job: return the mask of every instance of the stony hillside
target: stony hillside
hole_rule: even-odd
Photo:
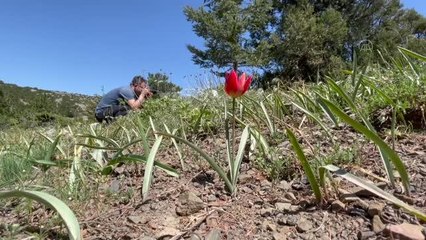
[[[93,111],[100,96],[92,96],[56,91],[51,91],[28,87],[23,87],[7,83],[0,81],[0,114],[1,112],[0,122],[5,127],[18,124],[25,126],[32,126],[43,123],[55,121],[61,123],[65,123],[69,121],[89,121],[93,120]]]

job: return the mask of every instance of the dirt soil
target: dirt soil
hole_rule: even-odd
[[[75,205],[70,200],[70,206],[76,213],[80,222],[84,239],[194,239],[380,239],[399,238],[383,228],[404,223],[408,223],[426,228],[426,224],[392,204],[336,177],[335,188],[330,187],[327,199],[321,204],[316,203],[307,181],[299,167],[293,169],[294,178],[283,178],[272,181],[247,158],[242,164],[237,193],[235,197],[230,196],[224,189],[224,184],[202,159],[186,151],[186,168],[179,178],[172,177],[157,168],[148,201],[142,204],[140,193],[143,172],[130,165],[120,167],[100,185],[99,193],[94,195],[83,204]],[[348,148],[357,144],[359,148],[359,162],[339,165],[352,173],[375,182],[379,186],[399,197],[422,212],[426,212],[426,133],[422,132],[400,135],[395,147],[408,169],[411,182],[410,197],[406,197],[401,193],[401,187],[392,188],[385,181],[385,175],[377,148],[359,135],[346,128],[333,129],[333,136],[337,136],[342,148]],[[10,205],[0,208],[0,223],[25,223],[37,228],[51,217],[51,213],[41,208],[33,212],[30,216],[17,213],[12,208],[17,206]],[[308,128],[303,128],[296,134],[309,140],[302,142],[309,159],[311,150],[308,142],[315,148],[318,139],[322,138],[318,132]],[[180,169],[179,160],[171,144],[170,149],[161,152],[157,159]],[[217,139],[203,138],[198,144],[220,158],[224,156],[214,151],[225,143]],[[57,227],[48,231],[48,239],[66,238],[66,231]],[[276,144],[284,155],[292,155],[291,145],[287,142]],[[323,139],[319,146],[326,153],[332,145]],[[30,228],[26,228],[27,232],[20,235],[22,239],[29,236]],[[0,234],[6,234],[6,230],[0,228]]]

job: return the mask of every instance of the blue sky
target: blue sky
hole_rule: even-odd
[[[198,38],[192,31],[192,25],[186,19],[183,13],[184,6],[199,7],[203,0],[68,0],[1,0],[0,15],[0,80],[22,86],[92,95],[102,93],[115,87],[127,85],[133,76],[138,75],[147,76],[148,73],[162,72],[169,75],[172,82],[186,89],[192,88],[197,79],[209,76],[208,72],[194,65],[186,45],[191,44],[199,47],[203,47],[203,39]],[[415,9],[426,16],[426,0],[403,0],[404,6]]]

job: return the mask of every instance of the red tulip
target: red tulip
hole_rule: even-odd
[[[233,98],[237,98],[245,94],[245,93],[249,88],[252,80],[252,76],[247,76],[247,78],[245,73],[241,74],[239,79],[235,70],[232,70],[230,73],[226,73],[225,78],[225,92],[230,96]]]

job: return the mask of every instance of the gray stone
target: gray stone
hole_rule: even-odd
[[[376,234],[382,232],[385,228],[386,227],[381,220],[379,216],[380,215],[376,215],[373,217],[372,224],[372,229]]]
[[[148,222],[148,219],[144,218],[146,217],[140,216],[131,215],[130,217],[129,215],[127,219],[132,223],[137,224],[144,224]]]
[[[108,188],[109,190],[110,191],[114,193],[115,193],[119,192],[120,188],[120,181],[118,180],[113,180],[111,183],[110,187]]]
[[[291,206],[291,203],[284,203],[279,202],[275,203],[275,206],[278,211],[289,211]]]
[[[376,202],[374,203],[370,205],[369,204],[368,211],[368,215],[372,217],[376,215],[380,215],[382,212],[384,208],[385,204],[378,202]]]
[[[306,232],[310,230],[313,226],[311,222],[306,219],[302,217],[302,219],[301,217],[297,223],[296,229],[300,232]]]
[[[332,202],[331,207],[334,212],[339,212],[344,210],[345,208],[345,204],[339,200],[336,200]]]
[[[372,231],[360,231],[357,236],[359,240],[366,240],[371,238],[375,236],[375,233]]]
[[[204,202],[192,192],[185,192],[179,196],[179,205],[176,209],[176,213],[181,216],[187,216],[195,213],[203,209],[204,207]]]
[[[298,221],[298,217],[293,215],[291,215],[287,217],[286,221],[286,225],[291,226],[296,226]]]
[[[190,238],[190,240],[202,240],[202,239],[198,234],[194,233],[193,233]]]
[[[221,238],[221,231],[217,229],[214,229],[212,230],[206,235],[205,240],[220,240]]]
[[[263,218],[264,217],[272,216],[274,211],[274,209],[272,208],[263,208],[260,210],[260,214]]]
[[[290,189],[291,189],[291,184],[284,180],[280,181],[280,182],[277,187],[280,189],[287,191]]]
[[[416,225],[405,223],[397,225],[388,225],[385,229],[385,233],[389,236],[394,239],[407,240],[423,240],[426,238],[425,237],[422,233],[423,227],[419,225]]]
[[[274,232],[272,236],[273,238],[273,240],[286,240],[287,238],[286,234],[282,232]]]

